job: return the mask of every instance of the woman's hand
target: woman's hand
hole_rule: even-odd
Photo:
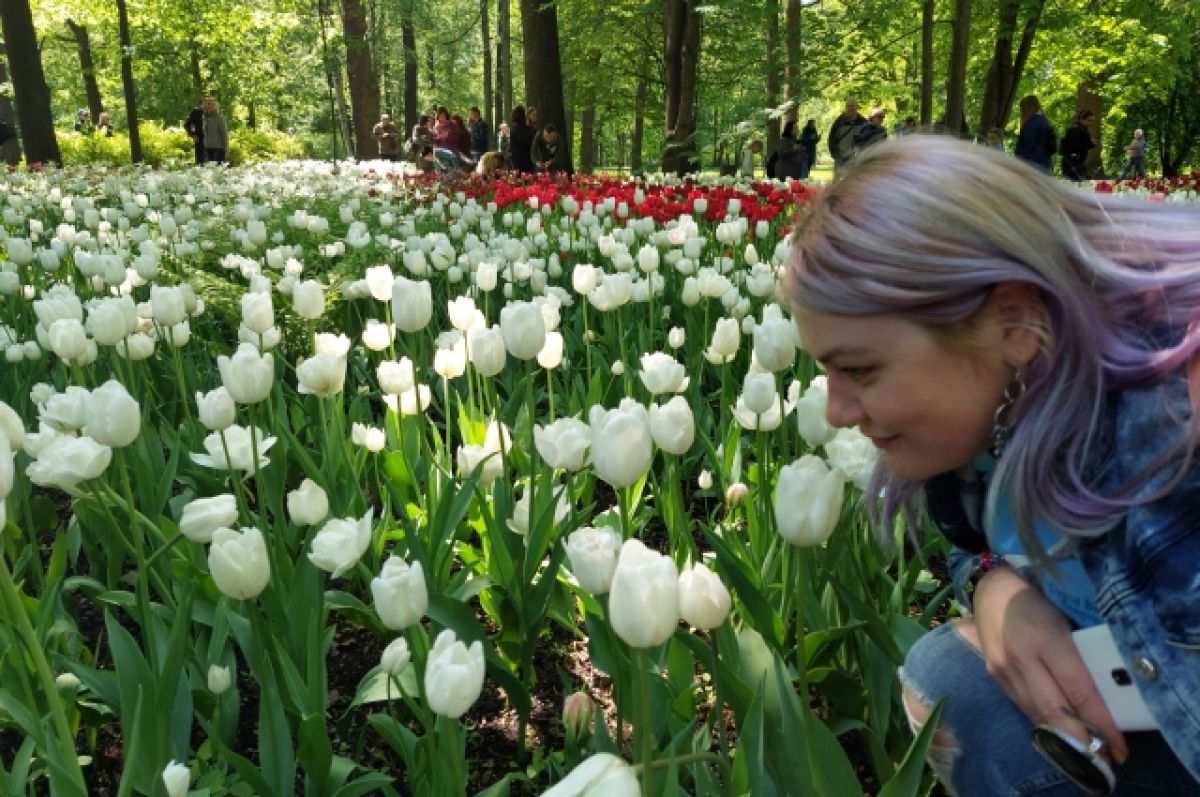
[[[1059,727],[1086,742],[1092,736],[1083,725],[1071,718],[1071,713],[1100,730],[1113,762],[1123,763],[1129,753],[1126,743],[1101,697],[1072,640],[1069,622],[1038,590],[1010,568],[1002,567],[986,574],[979,582],[974,594],[975,628],[988,671],[1005,692],[1032,721]]]

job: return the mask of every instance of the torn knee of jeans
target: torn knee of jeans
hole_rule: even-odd
[[[905,686],[903,693],[903,703],[909,726],[914,735],[919,734],[932,712],[932,707],[924,700]],[[958,746],[952,731],[943,723],[936,730],[929,746],[929,754],[931,758],[940,753],[952,755],[957,752]]]

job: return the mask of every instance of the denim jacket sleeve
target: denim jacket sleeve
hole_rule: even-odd
[[[1148,500],[1131,508],[1115,529],[1080,546],[1080,558],[1096,589],[1097,603],[1138,686],[1174,752],[1196,778],[1200,780],[1200,565],[1200,456],[1194,454],[1181,478],[1178,462],[1166,466],[1133,493]],[[1097,488],[1103,493],[1116,492],[1132,477],[1161,462],[1193,418],[1186,379],[1180,372],[1156,387],[1123,391],[1117,398],[1112,441]],[[1174,478],[1178,479],[1165,495],[1154,497]]]

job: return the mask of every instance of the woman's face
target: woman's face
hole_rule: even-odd
[[[1015,370],[1006,360],[1002,325],[986,316],[978,324],[978,345],[965,352],[950,351],[930,329],[898,316],[852,317],[798,311],[796,316],[804,348],[826,368],[828,377],[827,420],[836,427],[856,426],[875,443],[888,471],[905,480],[920,481],[969,463],[989,445],[994,413]]]

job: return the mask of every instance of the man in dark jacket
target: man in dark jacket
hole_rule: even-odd
[[[202,165],[205,161],[205,150],[203,140],[204,109],[198,105],[191,110],[184,123],[184,129],[193,141],[194,149],[195,165]]]
[[[865,125],[866,121],[859,112],[859,105],[856,99],[851,98],[846,101],[845,110],[835,121],[832,126],[828,138],[828,144],[830,152],[834,160],[835,177],[840,168],[847,164],[854,154],[854,137],[859,127]]]
[[[859,127],[856,131],[854,137],[854,151],[855,155],[871,145],[887,139],[887,132],[883,125],[886,113],[885,109],[879,106],[872,108],[866,124]]]
[[[469,110],[467,123],[470,136],[470,150],[472,159],[478,162],[479,158],[489,149],[489,133],[487,124],[482,118],[480,108],[472,106]]]

